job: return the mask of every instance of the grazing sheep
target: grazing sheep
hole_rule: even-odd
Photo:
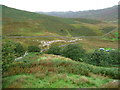
[[[106,50],[106,52],[110,52],[110,50]]]
[[[106,50],[104,48],[100,48],[101,52],[102,51]]]

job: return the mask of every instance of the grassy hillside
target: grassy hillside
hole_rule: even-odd
[[[99,27],[96,29],[94,29],[94,26],[96,26],[103,23],[105,27],[107,27],[105,26],[111,27],[111,25],[104,23],[100,21],[88,19],[72,19],[62,18],[51,16],[46,15],[42,14],[39,14],[31,12],[23,11],[11,8],[4,6],[2,6],[3,12],[3,35],[16,36],[32,36],[49,35],[53,35],[58,36],[56,35],[69,36],[90,36],[103,35],[105,32],[102,31],[100,27]],[[86,24],[89,24],[93,26],[93,27],[90,27]],[[118,26],[112,25],[115,28]],[[77,27],[76,29],[76,26],[80,26],[79,28]],[[112,27],[111,31],[113,29]]]
[[[118,76],[117,70],[119,69],[115,68],[111,68],[99,67],[91,65],[84,63],[77,62],[70,59],[59,56],[47,54],[40,55],[39,53],[29,53],[28,55],[23,58],[18,60],[19,61],[14,61],[14,63],[10,66],[8,71],[3,73],[3,88],[95,88],[100,87],[116,79],[112,79]],[[117,84],[115,87],[117,88]]]
[[[120,40],[120,34],[117,29],[114,30],[104,35],[104,39],[107,39],[112,41],[119,40]]]
[[[107,21],[114,23],[115,23],[119,20],[117,20],[118,16],[118,6],[117,5],[112,7],[96,10],[93,10],[83,11],[71,12],[73,11],[65,12],[46,12],[48,13],[44,12],[37,12],[39,13],[43,13],[49,15],[62,17],[67,18],[84,18],[93,19]]]

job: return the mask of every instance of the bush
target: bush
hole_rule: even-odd
[[[113,51],[112,50],[109,52],[107,52],[103,50],[102,51],[100,50],[96,50],[92,53],[90,53],[86,55],[87,57],[87,59],[86,57],[84,61],[90,64],[101,66],[107,66],[116,65],[117,64],[118,65],[119,64],[118,59],[120,58],[118,54],[118,51],[117,50]]]
[[[76,44],[71,44],[69,45],[64,48],[63,49],[61,53],[63,54],[61,55],[72,59],[77,61],[80,60],[78,61],[82,60],[82,59],[85,55],[85,50],[80,46]]]
[[[119,65],[120,64],[119,59],[120,61],[120,54],[119,56],[120,51],[118,50],[114,50],[110,52],[111,60],[112,58],[111,62],[112,64],[116,64]]]
[[[14,52],[18,55],[16,56],[20,56],[24,55],[25,51],[25,50],[21,44],[20,43],[16,43],[15,46],[16,46],[14,50],[16,51]]]
[[[92,63],[93,62],[97,63],[95,64],[97,65],[104,66],[109,64],[111,59],[110,55],[106,52],[102,51],[95,51],[91,56]]]
[[[3,71],[8,70],[6,69],[10,67],[9,66],[13,61],[14,63],[15,58],[16,58],[24,54],[25,50],[24,49],[20,43],[16,43],[12,41],[5,41],[4,43],[3,41],[2,48],[2,63]]]
[[[60,55],[61,53],[61,48],[58,46],[52,46],[48,49],[47,53],[50,54]]]
[[[28,46],[28,52],[40,52],[42,50],[37,46]]]
[[[4,42],[2,45],[2,56],[3,64],[8,64],[14,61],[14,60],[16,56],[14,55],[16,55],[15,52],[15,47],[16,49],[15,43],[11,41],[6,41],[8,42]]]

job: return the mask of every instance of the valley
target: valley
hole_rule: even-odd
[[[79,17],[75,18],[64,18],[55,16],[51,16],[43,14],[39,14],[35,12],[30,12],[16,9],[1,5],[3,10],[2,15],[3,13],[2,21],[3,25],[2,34],[2,66],[3,70],[2,74],[3,80],[2,79],[3,84],[3,88],[119,88],[119,75],[120,77],[119,68],[120,61],[119,63],[120,56],[118,54],[120,51],[118,45],[119,40],[118,24],[110,22],[106,22],[103,20],[91,18],[83,18]]]

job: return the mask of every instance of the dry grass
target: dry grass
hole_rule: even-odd
[[[36,73],[35,76],[37,78],[44,79],[46,77],[46,73]]]
[[[89,76],[94,78],[98,78],[98,77],[102,79],[102,80],[105,79],[109,79],[109,77],[107,76],[105,76],[98,74],[89,73]]]
[[[79,82],[84,83],[90,83],[90,82],[85,76],[81,76],[83,77],[80,77]]]
[[[116,80],[112,81],[106,84],[101,86],[103,88],[120,88],[120,81]]]
[[[83,40],[79,42],[82,43],[84,49],[88,51],[91,50],[101,48],[118,48],[118,42],[117,41],[113,42],[105,40],[98,39],[92,38],[94,39],[89,38],[85,38],[87,39],[83,39]]]
[[[64,60],[69,61],[67,60],[74,62],[74,61],[69,58],[63,57],[58,55],[48,54],[44,54],[43,57],[47,57],[48,60],[53,60],[51,59],[55,58],[53,59],[58,58],[61,60]]]

